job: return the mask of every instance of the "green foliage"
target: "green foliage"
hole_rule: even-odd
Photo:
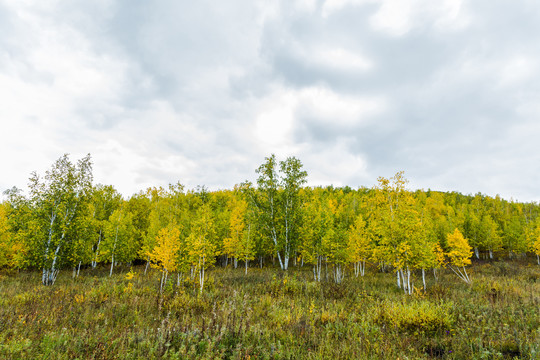
[[[276,158],[273,154],[269,157],[265,158],[265,162],[255,172],[260,175],[257,180],[257,189],[253,188],[250,183],[243,183],[243,190],[248,196],[254,209],[257,213],[263,234],[272,242],[282,270],[288,270],[290,257],[297,251],[301,202],[300,191],[307,178],[307,172],[303,171],[301,160],[291,156],[284,161],[279,162],[279,173]]]
[[[441,304],[436,304],[424,301],[415,301],[407,303],[391,302],[385,301],[380,308],[374,319],[376,323],[395,328],[399,331],[405,331],[415,333],[425,333],[432,334],[436,332],[440,333],[451,330],[455,321],[452,313],[453,303],[449,302]]]

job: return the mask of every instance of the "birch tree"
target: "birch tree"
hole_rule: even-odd
[[[462,233],[456,228],[453,233],[447,234],[447,244],[448,250],[446,254],[449,262],[449,265],[453,272],[461,279],[467,283],[470,283],[470,279],[466,271],[466,266],[471,264],[472,248],[468,243],[467,239],[463,237]]]
[[[135,229],[133,225],[133,215],[124,208],[119,208],[112,213],[105,225],[105,235],[102,245],[102,249],[100,257],[102,261],[110,261],[110,271],[109,276],[112,276],[114,266],[119,262],[131,263],[137,256],[138,245],[134,240]]]
[[[302,163],[296,158],[290,157],[278,164],[273,153],[256,171],[259,176],[257,180],[257,189],[253,189],[250,183],[243,183],[243,189],[248,195],[252,205],[256,208],[265,233],[274,245],[274,250],[282,270],[287,270],[291,256],[295,254],[298,236],[298,222],[300,217],[299,210],[301,206],[299,194],[301,187],[306,181],[307,173],[302,170]],[[281,174],[278,173],[278,166]]]
[[[254,259],[254,252],[255,248],[254,239],[254,231],[252,234],[253,221],[247,218],[248,214],[248,206],[247,202],[241,199],[237,199],[233,194],[229,201],[230,217],[229,237],[223,239],[223,249],[227,255],[233,258],[234,267],[236,268],[238,259],[244,260],[245,270],[247,275],[248,264],[250,260]]]
[[[9,228],[7,214],[8,212],[7,207],[9,206],[8,203],[0,203],[0,268],[5,267],[14,267],[14,259],[18,251],[21,250],[17,248],[17,244],[13,240],[13,235],[10,233]]]
[[[93,189],[92,204],[92,220],[94,227],[95,234],[92,248],[93,252],[91,263],[92,268],[96,268],[99,257],[101,243],[104,235],[104,228],[106,223],[114,211],[116,210],[122,205],[123,201],[121,194],[111,185],[105,185],[99,184]]]
[[[148,255],[149,259],[155,267],[159,269],[161,273],[160,292],[162,292],[164,287],[166,284],[169,273],[176,271],[179,267],[179,253],[181,244],[180,243],[180,232],[179,227],[162,228],[156,237],[156,246]]]
[[[407,293],[412,294],[411,273],[415,248],[417,248],[418,234],[421,230],[421,223],[414,199],[410,193],[405,188],[407,181],[404,177],[402,172],[398,172],[393,178],[386,179],[382,177],[378,178],[379,185],[375,190],[373,223],[376,228],[380,238],[374,250],[375,257],[384,263],[391,264],[396,270],[397,285]]]
[[[61,266],[66,265],[73,240],[78,236],[74,225],[79,217],[84,216],[88,208],[88,203],[92,187],[92,164],[89,154],[73,165],[66,153],[54,163],[51,169],[47,171],[42,179],[37,173],[32,173],[29,186],[30,190],[28,201],[31,212],[31,218],[32,228],[31,235],[34,239],[35,248],[33,250],[41,253],[38,264],[42,269],[42,282],[45,286],[54,284]]]
[[[289,157],[284,161],[280,161],[280,169],[282,174],[281,181],[281,185],[283,189],[283,228],[284,228],[281,248],[283,252],[283,264],[282,269],[287,270],[288,268],[290,256],[295,254],[298,236],[298,229],[300,216],[301,198],[299,194],[301,187],[306,182],[307,172],[301,169],[303,166],[300,160],[294,157]]]
[[[214,239],[215,233],[211,210],[208,204],[203,204],[197,211],[193,222],[191,226],[190,233],[186,240],[186,245],[188,248],[189,255],[193,271],[198,273],[199,277],[199,291],[202,293],[205,281],[205,270],[214,265],[215,258],[219,253]]]
[[[314,280],[320,282],[323,263],[327,261],[329,250],[327,247],[328,232],[333,228],[331,211],[327,207],[323,205],[323,191],[320,187],[315,189],[304,191],[305,197],[303,211],[302,225],[300,228],[300,240],[299,249],[303,261],[313,266],[313,270]]]
[[[367,230],[366,223],[361,215],[359,213],[353,225],[351,225],[347,234],[348,236],[348,250],[354,269],[354,273],[356,277],[365,275],[365,270],[366,260],[371,257],[372,251],[372,245]]]

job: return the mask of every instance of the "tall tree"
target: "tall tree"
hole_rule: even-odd
[[[210,207],[208,204],[203,204],[197,211],[190,229],[190,233],[186,241],[193,271],[199,273],[199,289],[202,294],[205,281],[205,270],[214,265],[215,257],[219,254],[215,240],[214,242],[215,232],[214,224]]]
[[[353,262],[355,276],[358,277],[358,275],[365,276],[365,270],[366,260],[370,258],[372,253],[372,245],[368,233],[366,223],[360,213],[356,218],[354,224],[350,226],[348,233],[348,252],[350,255]]]
[[[387,264],[391,264],[396,270],[397,285],[407,293],[411,294],[413,289],[411,282],[411,271],[414,265],[415,251],[423,246],[417,242],[424,238],[416,236],[422,231],[421,224],[421,217],[417,210],[414,196],[404,188],[407,182],[402,172],[398,172],[394,177],[387,179],[382,177],[378,179],[379,184],[375,191],[374,223],[377,227],[380,239],[374,251],[375,258]]]
[[[448,250],[446,254],[448,258],[450,267],[458,277],[467,283],[470,283],[470,279],[466,271],[465,267],[471,263],[472,249],[468,243],[467,239],[463,237],[462,233],[456,228],[453,233],[447,234],[447,244]]]
[[[306,182],[307,172],[302,169],[302,164],[300,160],[294,157],[289,157],[284,161],[280,161],[280,169],[282,174],[281,179],[281,185],[283,189],[283,225],[284,229],[282,242],[283,258],[282,269],[287,270],[291,254],[294,254],[298,237],[298,225],[300,217],[300,212],[299,210],[301,206],[299,193],[302,186]]]
[[[36,265],[42,268],[42,284],[51,285],[55,282],[59,269],[69,262],[74,240],[78,238],[77,227],[78,220],[87,215],[92,186],[92,164],[89,154],[73,165],[66,153],[54,163],[51,169],[46,172],[42,179],[37,173],[32,173],[29,186],[30,192],[27,201],[30,212],[28,235],[32,237],[33,245],[32,249],[36,259]]]
[[[110,273],[109,276],[112,276],[113,270],[116,263],[121,262],[131,263],[136,257],[139,249],[138,245],[134,240],[135,229],[133,225],[133,215],[124,208],[126,207],[121,207],[113,212],[105,225],[105,233],[104,240],[102,244],[102,250],[100,254],[102,261],[111,261]]]
[[[91,264],[94,269],[97,265],[97,262],[99,258],[100,248],[103,238],[105,225],[114,211],[118,209],[122,205],[123,201],[121,194],[111,185],[105,185],[99,184],[93,188],[92,205],[92,220],[95,233],[95,240],[92,245],[93,253]]]
[[[161,293],[167,281],[168,273],[178,270],[179,264],[178,257],[180,249],[180,232],[179,228],[174,226],[169,228],[164,228],[159,231],[156,240],[156,246],[148,255],[152,263],[161,271],[162,275],[160,285],[160,291]]]
[[[265,162],[255,171],[259,176],[257,180],[257,190],[253,189],[248,182],[243,185],[243,189],[247,192],[252,203],[258,210],[260,221],[264,228],[266,235],[272,241],[282,271],[288,269],[290,257],[295,253],[298,230],[298,223],[300,216],[299,210],[301,206],[299,194],[301,187],[306,181],[307,173],[302,170],[302,163],[292,156],[279,163],[280,176],[278,172],[278,164],[273,153],[270,157],[265,158]]]

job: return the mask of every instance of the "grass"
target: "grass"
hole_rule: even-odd
[[[169,282],[161,299],[159,294],[159,274],[153,271],[144,276],[144,267],[118,269],[118,273],[109,278],[107,268],[85,269],[74,279],[69,271],[62,272],[53,287],[40,286],[40,272],[0,272],[0,358],[11,359],[270,359],[510,359],[540,359],[540,267],[531,261],[517,260],[475,264],[470,269],[473,285],[466,285],[449,272],[441,272],[438,283],[430,276],[428,290],[408,297],[396,288],[394,276],[369,269],[363,278],[346,277],[342,284],[312,282],[310,267],[294,268],[285,273],[277,269],[250,269],[246,277],[243,269],[217,268],[210,271],[205,292],[199,296],[196,284],[186,281],[179,286],[173,281]]]

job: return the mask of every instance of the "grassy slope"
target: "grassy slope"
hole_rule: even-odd
[[[446,358],[455,359],[540,358],[540,266],[522,261],[475,264],[471,269],[473,284],[469,286],[461,282],[449,272],[442,273],[437,284],[430,275],[428,293],[405,296],[396,288],[394,276],[369,270],[364,278],[346,278],[342,285],[325,282],[318,284],[312,281],[310,268],[291,269],[287,275],[276,269],[250,269],[246,277],[241,268],[237,270],[216,268],[209,273],[208,286],[202,296],[197,296],[189,282],[177,287],[170,283],[161,301],[157,295],[159,276],[155,271],[143,276],[144,267],[134,268],[135,275],[130,281],[126,277],[127,269],[109,279],[106,269],[83,269],[79,278],[73,279],[70,272],[64,270],[53,287],[41,286],[39,272],[0,273],[0,358],[94,359],[187,358],[315,359],[319,358],[412,359]]]

